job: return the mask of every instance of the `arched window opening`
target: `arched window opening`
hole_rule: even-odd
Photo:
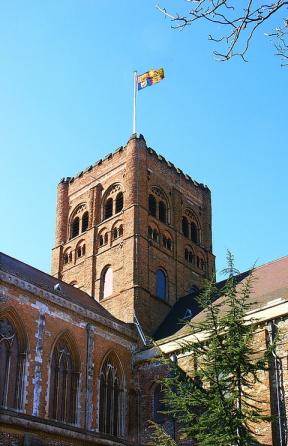
[[[163,201],[159,201],[159,220],[164,223],[166,223],[167,217],[167,212],[165,203]]]
[[[196,224],[193,221],[191,224],[191,240],[196,243],[198,243],[198,232]]]
[[[153,216],[153,217],[157,217],[156,216],[157,203],[156,200],[154,196],[150,194],[149,197],[149,214]]]
[[[73,259],[72,250],[69,254],[69,262],[72,262]]]
[[[119,213],[123,208],[123,192],[119,192],[116,197],[116,213]]]
[[[79,217],[75,217],[72,222],[71,229],[71,238],[73,238],[79,235],[80,225],[80,221]]]
[[[83,215],[82,218],[82,232],[83,232],[87,231],[89,222],[89,214],[87,210]]]
[[[103,299],[110,296],[113,292],[113,271],[111,267],[112,266],[109,266],[104,269],[102,273],[101,281],[100,288],[101,286],[100,293],[100,299]]]
[[[86,251],[86,247],[85,243],[82,242],[82,243],[77,246],[76,249],[76,257],[77,259],[82,257],[85,256]]]
[[[119,230],[119,237],[122,237],[123,235],[123,225],[120,225]]]
[[[159,243],[159,234],[157,230],[155,229],[153,230],[153,234],[152,238],[154,242],[155,241],[157,243]]]
[[[104,238],[104,243],[107,244],[108,242],[108,233],[105,233]]]
[[[187,218],[184,215],[182,218],[182,232],[185,237],[189,238],[189,226]]]
[[[163,270],[159,269],[156,273],[156,295],[159,299],[164,300],[166,299],[167,291],[167,280],[166,275]]]
[[[70,263],[69,262],[69,258],[68,254],[65,254],[64,257],[64,264]]]
[[[113,230],[113,238],[114,240],[118,238],[118,229],[116,226]]]
[[[99,238],[99,245],[100,247],[104,245],[104,240],[103,235],[100,235]]]
[[[110,218],[113,214],[113,200],[112,198],[108,198],[105,203],[105,211],[104,218],[106,219]]]
[[[188,259],[189,263],[193,264],[191,263],[193,263],[193,256],[192,252],[189,252]]]
[[[172,242],[170,238],[165,236],[164,234],[163,237],[163,245],[166,249],[171,251],[172,249]]]
[[[49,407],[49,417],[56,420],[67,423],[76,423],[77,399],[79,374],[76,366],[76,362],[71,349],[66,340],[62,337],[58,341],[55,346],[53,351],[51,363],[50,384]]]
[[[105,361],[102,367],[100,375],[100,387],[99,410],[99,432],[106,433],[118,437],[123,435],[123,383],[121,377],[120,368],[115,358],[111,354]]]
[[[0,319],[0,399],[0,407],[22,410],[23,373],[26,354],[20,349],[18,337],[13,325],[8,319]]]

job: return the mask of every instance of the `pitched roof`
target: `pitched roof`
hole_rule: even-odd
[[[253,273],[253,285],[251,294],[249,300],[252,309],[265,306],[270,301],[281,298],[288,300],[288,256],[273,261],[256,268]],[[154,334],[154,339],[158,340],[177,335],[184,334],[185,330],[185,322],[191,320],[198,322],[205,317],[205,311],[200,308],[196,301],[197,297],[201,291],[197,291],[181,298],[177,301],[163,322]],[[250,270],[240,274],[236,278],[239,284],[243,283],[250,273]],[[222,294],[221,296],[216,296],[217,304],[223,303],[223,310],[225,310],[224,302],[225,298]],[[224,287],[225,281],[217,282],[217,288],[220,290]]]
[[[125,326],[126,324],[115,318],[104,308],[96,301],[86,293],[77,288],[62,281],[27,264],[0,252],[0,270],[24,280],[44,290],[57,295],[69,301],[95,313]],[[54,286],[58,284],[60,285],[59,290]]]

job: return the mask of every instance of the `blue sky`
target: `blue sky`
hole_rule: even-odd
[[[0,111],[1,193],[2,211],[0,241],[1,250],[44,271],[50,272],[50,253],[54,241],[56,185],[63,176],[71,176],[128,141],[132,130],[132,78],[134,69],[141,73],[151,68],[164,67],[166,78],[162,83],[139,92],[137,132],[144,134],[147,144],[197,180],[207,184],[212,191],[214,248],[218,270],[224,267],[227,248],[235,254],[237,268],[246,270],[256,261],[261,264],[287,254],[288,239],[287,170],[287,89],[288,69],[281,69],[279,60],[273,54],[273,47],[263,33],[270,30],[269,24],[259,31],[251,45],[248,64],[234,58],[228,63],[215,62],[212,55],[213,46],[207,39],[208,28],[199,24],[182,32],[171,31],[169,22],[155,9],[155,1],[115,0],[52,0],[48,2],[11,0],[3,0],[0,5]],[[182,5],[182,0],[162,2],[165,6]]]

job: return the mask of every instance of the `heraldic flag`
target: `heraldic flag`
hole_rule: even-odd
[[[159,82],[163,79],[164,79],[164,70],[165,69],[161,68],[156,70],[154,69],[150,70],[147,72],[141,75],[137,75],[137,85],[138,90],[144,89],[145,87],[150,86]]]

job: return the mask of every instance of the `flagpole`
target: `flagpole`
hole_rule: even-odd
[[[137,71],[134,71],[134,86],[133,103],[133,129],[132,133],[135,134],[136,132],[136,105],[137,87]]]

